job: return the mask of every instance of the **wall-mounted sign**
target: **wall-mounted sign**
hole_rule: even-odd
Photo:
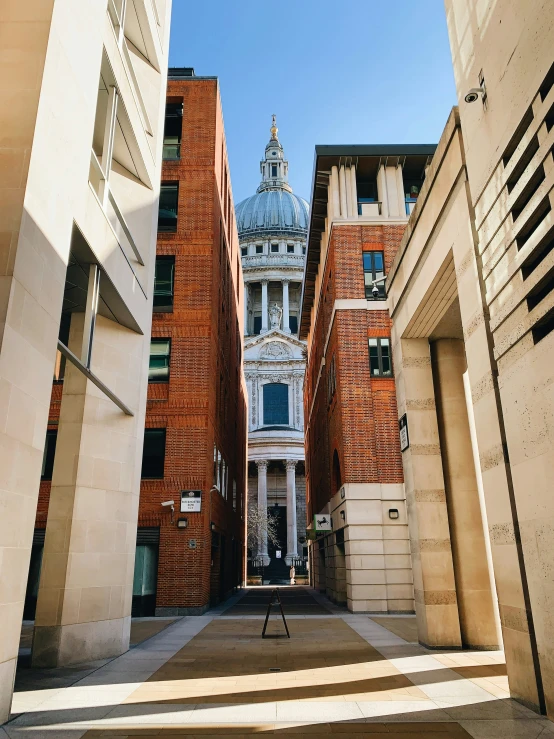
[[[410,445],[409,438],[407,418],[405,413],[399,420],[400,445],[402,452],[408,449]]]
[[[200,490],[186,490],[181,492],[181,503],[180,510],[182,513],[189,512],[201,512],[201,498],[202,494]]]
[[[314,527],[316,531],[332,531],[331,518],[330,514],[318,514],[314,516]]]
[[[277,556],[275,557],[281,559],[281,550],[276,550],[275,555]]]

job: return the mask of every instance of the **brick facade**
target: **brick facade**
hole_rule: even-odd
[[[304,405],[306,423],[306,442],[308,513],[310,519],[323,509],[337,491],[337,481],[333,479],[333,456],[337,452],[342,483],[403,483],[402,462],[398,439],[398,427],[394,378],[377,378],[370,375],[367,337],[390,337],[390,318],[383,301],[383,310],[343,309],[332,313],[336,300],[365,299],[362,251],[378,250],[384,252],[385,272],[390,268],[404,231],[404,225],[349,226],[334,226],[331,236],[311,351],[307,371]],[[328,373],[334,357],[336,390],[330,402],[328,395]]]

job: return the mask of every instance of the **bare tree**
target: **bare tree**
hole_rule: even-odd
[[[261,508],[253,500],[248,507],[247,530],[247,547],[254,553],[260,552],[263,539],[267,536],[267,542],[273,544],[276,548],[280,547],[278,535],[278,519],[276,514],[266,508]]]

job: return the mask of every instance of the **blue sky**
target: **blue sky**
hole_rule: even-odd
[[[170,66],[194,66],[197,75],[216,75],[220,82],[234,196],[236,203],[253,193],[259,183],[259,163],[268,140],[272,113],[276,113],[280,139],[290,164],[289,181],[297,194],[309,198],[315,144],[406,143],[437,143],[450,110],[456,101],[443,0],[282,0],[273,3],[268,0],[173,0]]]

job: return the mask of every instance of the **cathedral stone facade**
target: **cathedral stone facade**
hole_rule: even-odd
[[[249,462],[248,493],[250,510],[269,511],[277,526],[277,544],[264,530],[249,554],[250,574],[263,571],[263,582],[280,581],[289,578],[289,567],[295,564],[297,576],[305,572],[307,553],[305,546],[306,517],[304,463],[303,389],[305,369],[305,343],[298,338],[301,286],[303,277],[308,219],[308,203],[293,193],[288,181],[288,165],[278,135],[274,116],[270,139],[261,164],[262,180],[255,194],[240,203],[236,211],[245,287],[245,333],[244,360],[249,399]]]

